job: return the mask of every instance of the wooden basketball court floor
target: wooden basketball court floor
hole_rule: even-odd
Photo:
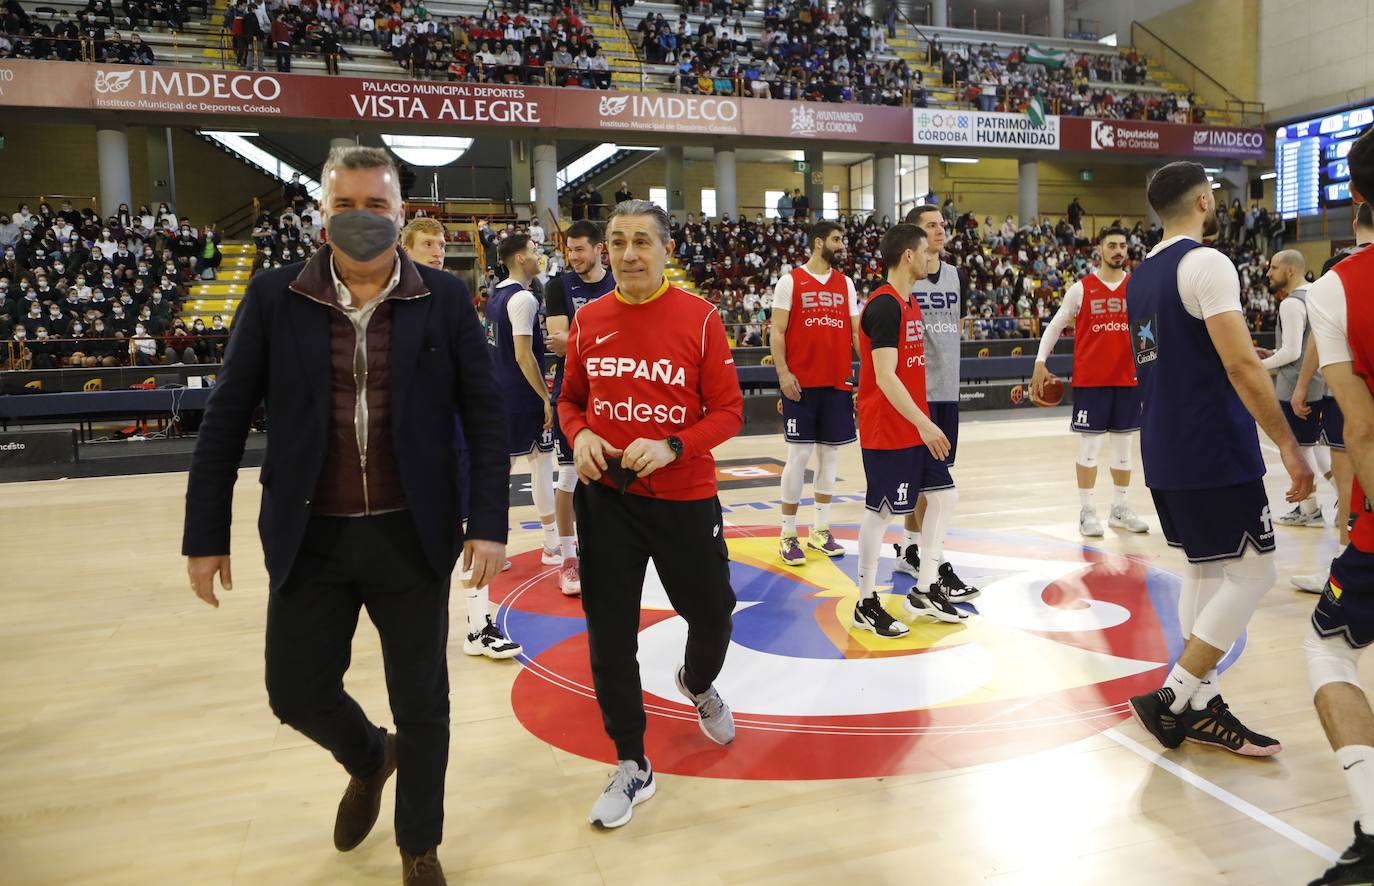
[[[1334,530],[1278,528],[1281,585],[1269,593],[1251,624],[1244,656],[1222,677],[1228,700],[1251,726],[1281,739],[1286,750],[1272,761],[1245,760],[1192,744],[1166,754],[1122,713],[1100,718],[1053,746],[1022,753],[1016,729],[1001,733],[995,760],[859,778],[715,778],[659,773],[659,792],[622,830],[594,832],[585,818],[611,767],[534,737],[512,712],[512,687],[523,665],[462,655],[463,598],[453,596],[451,646],[453,733],[442,860],[453,884],[1011,884],[1306,883],[1349,843],[1352,806],[1311,706],[1301,643],[1315,598],[1287,588],[1288,575],[1317,568],[1334,550]],[[331,819],[346,778],[327,754],[272,718],[262,681],[265,576],[255,526],[259,486],[251,469],[242,475],[235,509],[234,590],[212,611],[189,592],[179,548],[185,475],[168,474],[0,485],[0,522],[5,534],[0,586],[0,881],[11,884],[334,884],[399,882],[391,821],[393,781],[374,834],[352,854],[332,850]],[[1079,542],[1072,462],[1077,444],[1062,408],[1019,417],[966,415],[956,473],[962,494],[955,528],[1011,534],[1028,546]],[[1093,546],[1177,572],[1183,560],[1166,546],[1137,472],[1130,500],[1153,527],[1145,538],[1109,534]],[[359,629],[347,685],[375,720],[389,724],[375,630]],[[731,523],[771,526],[777,521],[776,486],[723,491]],[[734,748],[716,751],[695,731],[684,755],[756,753],[771,733],[742,726]],[[780,437],[750,437],[722,446],[719,458],[783,457]],[[840,493],[863,492],[859,450],[849,445],[840,461]],[[1277,456],[1266,450],[1274,513],[1284,509]],[[832,523],[857,525],[862,503],[837,503]],[[511,552],[530,551],[539,541],[529,529],[512,533]],[[911,759],[921,761],[923,736],[903,738]],[[527,597],[558,594],[548,576]],[[1110,501],[1105,470],[1097,488],[1100,510]],[[512,521],[534,519],[529,506],[513,510]],[[505,577],[492,590],[497,601],[510,590]],[[950,542],[955,563],[967,538]],[[650,739],[665,721],[651,714]]]

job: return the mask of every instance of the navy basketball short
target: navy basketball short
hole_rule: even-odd
[[[508,413],[509,453],[512,457],[528,455],[537,449],[540,452],[552,452],[554,445],[553,430],[544,428],[544,416],[542,410],[536,411],[519,410]]]
[[[1320,441],[1322,427],[1322,417],[1321,400],[1313,401],[1308,404],[1310,411],[1305,418],[1299,418],[1294,412],[1290,402],[1285,400],[1280,400],[1281,409],[1296,439],[1300,446],[1314,446]]]
[[[854,397],[851,391],[822,387],[802,388],[799,402],[782,397],[782,410],[785,438],[788,443],[835,445],[847,444],[857,439],[854,411]]]
[[[1142,408],[1139,389],[1133,386],[1096,386],[1092,387],[1074,387],[1072,394],[1071,429],[1076,432],[1089,434],[1137,432],[1140,428]]]
[[[1275,550],[1275,538],[1267,494],[1261,478],[1237,485],[1218,488],[1179,490],[1151,490],[1152,495],[1165,537],[1170,546],[1182,548],[1190,562],[1197,563],[1231,560],[1243,556],[1247,547],[1263,554]]]
[[[921,491],[932,491],[951,488],[955,486],[950,470],[954,466],[957,452],[959,428],[959,402],[933,402],[928,404],[932,421],[948,438],[950,445],[950,452],[944,460],[936,459],[927,452],[928,464],[923,477]]]
[[[866,508],[877,513],[885,506],[898,516],[914,512],[925,473],[934,462],[925,445],[898,449],[861,449],[867,485]]]
[[[1343,451],[1345,447],[1343,433],[1344,421],[1342,412],[1334,397],[1325,397],[1320,401],[1321,411],[1321,441],[1333,449]]]
[[[1353,648],[1363,648],[1374,642],[1374,554],[1359,551],[1352,544],[1332,562],[1329,579],[1312,615],[1312,625],[1319,635],[1325,638],[1340,636]]]

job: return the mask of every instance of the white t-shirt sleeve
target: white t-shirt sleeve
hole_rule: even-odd
[[[1330,271],[1308,288],[1307,302],[1309,319],[1318,354],[1320,367],[1353,361],[1348,338],[1347,307],[1345,292],[1341,279],[1334,271]]]
[[[1082,282],[1078,281],[1069,287],[1059,308],[1042,334],[1036,359],[1037,362],[1044,362],[1052,352],[1068,323],[1076,317],[1081,308],[1083,289]]]
[[[1178,287],[1183,306],[1190,315],[1202,320],[1227,312],[1244,312],[1240,300],[1240,281],[1235,266],[1227,256],[1213,248],[1201,247],[1188,252],[1179,263],[1177,271]]]
[[[1283,345],[1269,357],[1261,360],[1262,367],[1268,372],[1302,359],[1302,349],[1303,329],[1306,322],[1306,313],[1302,301],[1288,296],[1279,306],[1278,317]]]
[[[779,278],[774,288],[772,307],[775,310],[791,311],[793,288],[793,280],[790,273],[786,273]]]
[[[856,287],[854,281],[846,275],[845,278],[848,294],[848,309],[850,317],[855,317],[860,315],[860,311]]]
[[[513,295],[508,303],[507,310],[513,336],[532,336],[538,313],[538,303],[534,295],[525,289]]]

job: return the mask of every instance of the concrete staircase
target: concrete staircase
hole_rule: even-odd
[[[585,21],[590,26],[610,67],[612,88],[637,91],[641,89],[642,69],[637,51],[624,27],[609,11],[595,11],[587,10],[584,14]],[[645,82],[644,87],[652,90],[652,84]]]
[[[192,285],[189,294],[182,307],[181,315],[189,321],[197,317],[202,318],[209,327],[211,316],[222,315],[227,325],[231,325],[234,312],[243,296],[252,273],[257,250],[253,243],[221,243],[222,262],[213,281],[204,281]]]

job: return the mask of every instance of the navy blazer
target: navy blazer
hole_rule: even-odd
[[[259,528],[272,590],[279,590],[288,578],[308,523],[328,439],[331,401],[330,308],[288,288],[299,279],[328,277],[329,248],[325,247],[311,261],[257,274],[237,310],[224,359],[201,424],[189,476],[182,553],[189,556],[227,555],[230,551],[232,495],[253,411],[265,400],[269,433],[267,453],[259,478],[263,488]],[[391,370],[392,430],[402,488],[430,567],[444,577],[453,570],[465,538],[506,542],[510,478],[505,416],[485,335],[466,284],[450,274],[414,264],[402,254],[402,286],[425,294],[420,298],[392,300]],[[468,523],[465,537],[462,522],[466,504]]]

